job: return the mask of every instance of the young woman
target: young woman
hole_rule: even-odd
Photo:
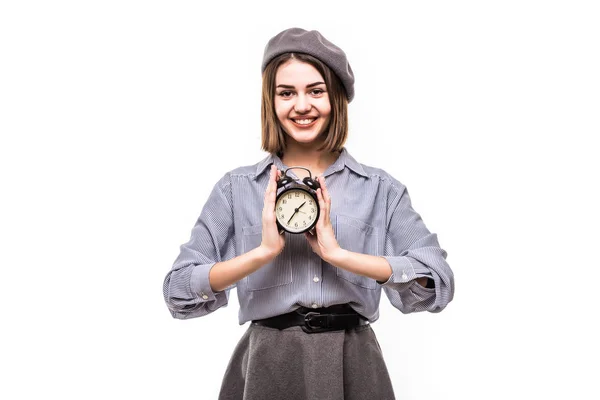
[[[379,316],[378,307],[382,288],[394,307],[405,313],[422,311],[439,312],[452,300],[454,288],[453,273],[445,260],[446,252],[439,247],[436,234],[430,233],[412,206],[405,186],[383,170],[357,162],[344,146],[348,134],[347,106],[354,96],[354,76],[344,52],[317,32],[291,28],[276,35],[267,44],[263,60],[262,149],[270,154],[259,163],[230,170],[216,183],[193,229],[189,242],[181,246],[180,253],[164,281],[164,298],[173,317],[183,319],[206,315],[227,304],[230,289],[236,287],[240,305],[239,324],[252,321],[232,354],[221,386],[220,399],[262,400],[267,399],[394,399],[394,393],[381,350],[371,325]],[[320,186],[316,191],[320,212],[317,223],[309,233],[291,234],[277,228],[275,205],[278,181],[289,167],[287,175],[299,180],[312,175]]]

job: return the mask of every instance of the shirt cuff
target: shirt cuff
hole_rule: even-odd
[[[387,281],[383,282],[378,281],[376,282],[383,286],[401,283],[406,283],[420,277],[426,276],[431,278],[431,274],[428,268],[416,260],[413,263],[407,256],[381,256],[387,260],[392,270],[392,274]]]
[[[435,294],[435,288],[429,288],[421,286],[418,282],[415,281],[413,285],[411,286],[411,290],[413,294],[419,301],[421,301],[425,299],[431,298],[431,296]]]
[[[209,279],[209,275],[210,269],[217,263],[212,263],[208,264],[203,264],[195,266],[192,272],[190,279],[190,289],[193,295],[202,302],[212,301],[216,300],[216,297],[210,286]]]

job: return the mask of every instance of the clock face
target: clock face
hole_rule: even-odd
[[[290,232],[302,232],[312,227],[317,220],[319,215],[318,204],[312,195],[306,191],[301,189],[291,189],[281,194],[277,199],[275,207],[276,217],[280,225]]]

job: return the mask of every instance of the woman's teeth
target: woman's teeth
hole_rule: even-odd
[[[301,120],[293,120],[297,123],[302,125],[306,125],[311,123],[316,119],[303,119]]]

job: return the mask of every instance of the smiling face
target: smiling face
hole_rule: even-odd
[[[323,140],[319,136],[327,129],[330,120],[331,108],[329,97],[325,81],[319,72],[311,64],[292,59],[278,67],[275,79],[275,93],[274,106],[278,120],[290,139],[300,143],[310,143]]]

